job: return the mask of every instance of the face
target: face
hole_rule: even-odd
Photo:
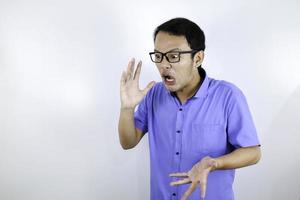
[[[186,90],[192,90],[193,86],[197,85],[200,80],[197,68],[202,63],[203,57],[203,51],[199,51],[192,60],[191,54],[180,54],[180,61],[175,63],[169,63],[165,56],[161,63],[156,63],[157,68],[162,78],[162,80],[167,89],[173,92],[183,92]],[[154,45],[155,47],[155,51],[161,52],[163,53],[175,51],[189,51],[191,50],[185,37],[183,36],[175,36],[165,32],[158,32],[155,41]]]

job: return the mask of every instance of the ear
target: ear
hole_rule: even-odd
[[[194,67],[198,67],[202,64],[204,57],[204,51],[202,50],[200,51],[199,51],[194,55],[193,60],[193,65]]]

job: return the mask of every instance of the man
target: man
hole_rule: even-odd
[[[245,98],[241,90],[229,82],[217,80],[208,77],[205,71],[201,66],[204,58],[205,38],[203,31],[195,23],[183,18],[175,18],[164,23],[156,28],[154,35],[154,52],[150,52],[151,60],[154,62],[162,78],[162,82],[158,83],[150,82],[144,90],[139,89],[139,79],[142,65],[141,60],[137,65],[136,70],[134,58],[129,62],[127,70],[123,72],[120,85],[121,105],[119,124],[119,136],[122,147],[128,149],[135,147],[144,135],[148,132],[150,152],[151,174],[151,200],[197,199],[204,198],[208,200],[230,200],[234,199],[232,188],[236,168],[244,167],[257,163],[260,158],[260,146],[255,127]]]

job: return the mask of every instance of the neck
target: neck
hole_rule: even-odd
[[[176,94],[181,103],[184,103],[195,94],[198,89],[201,85],[202,81],[202,79],[199,74],[197,70],[195,75],[195,72],[194,75],[189,85],[188,85],[180,90],[176,92]]]

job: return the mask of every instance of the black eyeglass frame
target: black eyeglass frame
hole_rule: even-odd
[[[201,50],[191,50],[189,51],[171,51],[164,53],[156,51],[154,52],[149,52],[150,57],[152,62],[156,63],[160,63],[162,62],[164,57],[166,58],[166,59],[169,63],[175,63],[180,62],[181,54],[194,53],[199,51]],[[169,59],[166,55],[169,53],[179,53],[179,56],[178,61],[172,62]],[[152,59],[152,55],[157,53],[160,53],[162,56],[161,60],[158,62]]]

